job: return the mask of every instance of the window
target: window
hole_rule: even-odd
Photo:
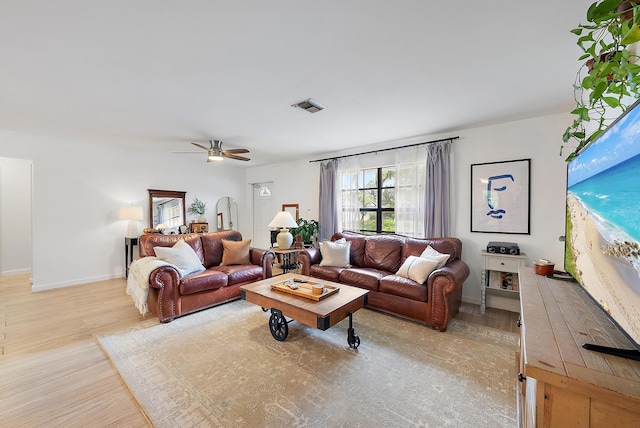
[[[379,167],[359,170],[357,174],[357,204],[358,220],[356,226],[357,230],[364,233],[395,233],[395,167]],[[342,189],[343,207],[349,207],[348,201],[353,201],[355,187]],[[354,178],[351,171],[350,177]]]

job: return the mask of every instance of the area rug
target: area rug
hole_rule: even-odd
[[[268,329],[269,314],[244,301],[237,301],[160,324],[154,318],[143,322],[134,330],[97,338],[136,399],[156,427],[367,427],[376,426],[399,427],[515,427],[515,353],[518,335],[453,319],[446,333],[436,332],[423,325],[367,309],[356,312],[353,318],[354,329],[362,341],[358,349],[350,349],[347,342],[348,319],[323,332],[294,322],[289,324],[289,335],[284,342],[275,341]]]

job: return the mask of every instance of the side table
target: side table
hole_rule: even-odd
[[[288,249],[270,248],[270,251],[278,255],[282,255],[282,264],[283,274],[288,273],[289,271],[297,269],[298,266],[297,261],[297,253],[304,250],[304,248],[292,248]],[[295,261],[290,260],[292,254],[295,260]]]
[[[128,277],[129,267],[133,259],[133,247],[138,245],[138,237],[130,238],[125,236],[125,277],[129,278]]]
[[[497,253],[490,253],[486,251],[481,251],[481,255],[484,259],[481,281],[481,314],[485,315],[486,303],[486,297],[488,293],[516,299],[519,299],[518,274],[518,268],[526,266],[526,254],[513,255]],[[508,273],[514,281],[510,289],[499,284],[497,286],[490,281],[492,274],[491,272],[500,273]]]

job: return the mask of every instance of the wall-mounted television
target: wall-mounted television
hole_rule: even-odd
[[[565,254],[565,269],[588,293],[631,340],[637,349],[623,350],[598,346],[594,344],[584,344],[585,348],[640,360],[640,231],[640,105],[638,101],[581,151],[567,166],[567,188]]]

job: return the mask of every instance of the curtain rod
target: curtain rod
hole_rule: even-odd
[[[354,156],[358,156],[375,153],[406,148],[435,143],[445,141],[451,141],[455,140],[459,138],[459,135],[454,137],[446,138],[442,139],[419,143],[411,144],[397,147],[374,150],[366,152],[354,154],[333,157],[315,160],[311,160],[308,162],[320,162],[330,160],[335,160]]]

